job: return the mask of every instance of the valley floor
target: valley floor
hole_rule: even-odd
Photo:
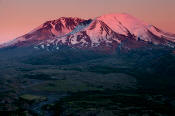
[[[0,115],[5,116],[55,116],[128,116],[175,116],[175,97],[174,86],[175,88],[174,68],[175,56],[166,52],[164,54],[155,52],[137,51],[118,56],[99,57],[78,62],[70,57],[71,59],[69,63],[63,64],[41,64],[32,64],[36,61],[30,58],[27,62],[12,60],[6,60],[1,57],[0,74]],[[63,62],[65,60],[59,57]]]

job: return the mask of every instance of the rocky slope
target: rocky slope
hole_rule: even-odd
[[[139,20],[134,17],[127,14],[110,14],[102,16],[92,19],[85,20],[85,19],[67,17],[63,17],[56,20],[48,21],[32,31],[8,43],[1,45],[1,47],[12,47],[31,46],[37,49],[48,49],[46,50],[54,49],[58,50],[60,45],[64,45],[75,48],[103,50],[115,50],[118,48],[123,48],[128,49],[137,48],[150,45],[150,44],[155,45],[167,46],[173,48],[175,47],[175,35],[163,31],[152,25],[147,24]]]

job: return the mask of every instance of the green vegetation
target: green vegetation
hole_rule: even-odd
[[[32,87],[31,89],[34,91],[38,91],[57,92],[66,92],[66,93],[86,91],[101,91],[107,89],[112,89],[116,90],[121,89],[134,89],[136,82],[135,78],[132,77],[128,75],[120,73],[116,74],[112,74],[104,75],[96,73],[84,72],[72,72],[72,75],[68,74],[64,74],[65,78],[58,79],[53,81],[46,81],[43,83]],[[110,76],[110,80],[109,78]]]
[[[31,115],[41,113],[46,114],[51,113],[61,114],[86,116],[93,115],[101,116],[105,115],[109,116],[114,115],[124,116],[128,115],[132,115],[165,116],[163,115],[172,116],[170,113],[174,115],[175,102],[175,92],[174,90],[175,86],[174,81],[175,83],[175,55],[171,53],[172,49],[159,48],[161,49],[154,48],[150,49],[146,48],[110,54],[105,54],[80,50],[73,51],[68,49],[64,50],[50,52],[42,51],[35,51],[35,54],[26,48],[21,51],[18,49],[12,51],[8,50],[7,52],[1,52],[0,57],[0,63],[1,61],[0,70],[0,111],[6,111],[8,112],[13,111],[14,115],[20,112],[25,113],[26,111]],[[60,97],[63,95],[69,95],[66,97]]]
[[[23,94],[25,95],[21,95],[20,98],[20,99],[25,100],[29,102],[39,102],[47,100],[47,98],[42,96],[38,96],[29,94]]]
[[[159,96],[146,94],[128,93],[120,93],[120,91],[102,91],[100,92],[96,91],[92,91],[90,92],[82,92],[76,93],[62,99],[54,105],[51,109],[54,109],[55,113],[55,115],[69,115],[74,116],[81,115],[85,116],[96,115],[102,115],[105,113],[106,115],[115,116],[123,116],[128,115],[141,116],[145,115],[152,116],[152,115],[157,116],[163,116],[165,115],[170,116],[175,115],[175,109],[168,100],[164,100],[164,96]]]

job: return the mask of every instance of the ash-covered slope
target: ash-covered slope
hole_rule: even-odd
[[[110,50],[114,50],[121,47],[128,49],[136,48],[146,46],[149,44],[156,45],[161,45],[170,47],[175,48],[175,35],[165,32],[159,29],[152,25],[147,24],[139,20],[134,17],[127,14],[111,14],[107,15],[101,16],[91,20],[92,19],[86,20],[78,18],[61,18],[57,20],[49,21],[45,23],[38,28],[33,31],[18,38],[7,44],[3,45],[3,47],[17,46],[27,46],[31,45],[35,48],[50,49],[56,48],[58,50],[60,45],[65,45],[71,47],[86,49]]]

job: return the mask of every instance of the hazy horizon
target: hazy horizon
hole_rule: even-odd
[[[175,5],[175,1],[169,0],[141,0],[143,1],[137,0],[92,0],[85,1],[79,0],[44,0],[46,1],[40,0],[0,0],[0,19],[1,17],[0,24],[0,43],[11,40],[24,34],[32,30],[46,21],[51,20],[57,19],[60,17],[73,17],[88,18],[92,18],[106,14],[115,13],[127,13],[149,24],[155,25],[159,28],[168,32],[175,33],[175,15],[173,15],[175,9],[173,6]]]

